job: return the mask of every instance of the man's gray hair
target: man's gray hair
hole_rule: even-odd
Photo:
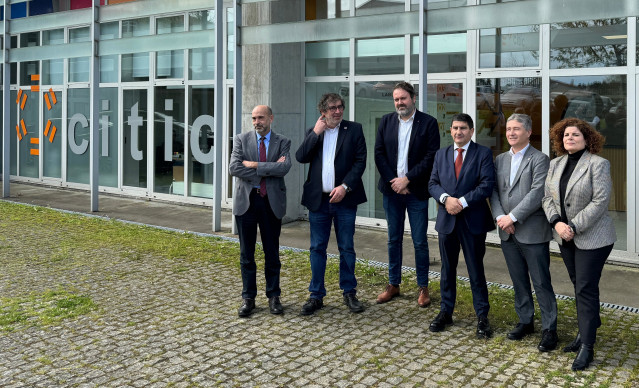
[[[532,130],[532,121],[529,115],[518,113],[513,113],[509,118],[508,116],[507,122],[510,121],[515,121],[519,122],[523,126],[526,131],[531,132]]]

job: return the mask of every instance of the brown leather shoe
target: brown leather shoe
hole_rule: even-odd
[[[389,301],[396,296],[400,295],[400,290],[399,285],[397,286],[391,285],[393,284],[388,284],[384,292],[378,295],[377,300],[377,304],[385,303]]]
[[[418,305],[423,308],[427,307],[431,304],[431,300],[429,295],[429,291],[427,286],[423,287],[420,287],[418,299]]]

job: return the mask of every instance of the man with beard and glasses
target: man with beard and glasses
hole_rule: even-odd
[[[271,126],[274,117],[271,108],[265,105],[257,105],[252,112],[252,120],[255,131],[246,132],[234,136],[233,148],[230,160],[229,173],[236,178],[236,188],[233,200],[233,212],[237,226],[241,248],[240,263],[243,286],[242,294],[243,302],[237,313],[241,317],[249,317],[255,308],[255,299],[257,294],[256,277],[255,249],[257,230],[259,226],[265,261],[266,294],[271,314],[283,314],[283,307],[280,300],[280,275],[279,240],[281,228],[281,220],[286,210],[286,191],[284,177],[291,168],[290,151],[291,141],[285,137],[272,131]]]
[[[324,282],[327,258],[327,247],[333,223],[340,256],[339,275],[339,285],[342,290],[344,302],[353,313],[364,312],[364,307],[356,297],[356,287],[354,237],[357,206],[367,201],[362,179],[366,164],[367,152],[365,139],[361,124],[343,119],[345,107],[343,98],[339,94],[329,93],[321,97],[318,108],[321,114],[314,126],[307,130],[303,141],[296,153],[296,160],[301,163],[309,163],[308,175],[303,187],[302,204],[309,210],[311,279],[309,287],[310,296],[301,309],[301,315],[310,315],[323,307],[323,299],[326,294]]]
[[[394,86],[393,97],[396,111],[383,116],[378,128],[375,145],[375,162],[380,175],[378,188],[383,195],[383,203],[388,225],[388,246],[389,280],[385,290],[377,298],[377,303],[384,303],[389,301],[400,293],[403,236],[406,212],[409,219],[414,249],[417,284],[419,288],[418,303],[419,307],[428,307],[431,301],[428,288],[429,252],[427,238],[428,216],[428,184],[434,161],[434,156],[440,145],[437,119],[416,109],[416,96],[414,87],[410,83],[401,82]]]

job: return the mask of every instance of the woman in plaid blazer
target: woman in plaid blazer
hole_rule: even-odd
[[[605,138],[585,121],[574,118],[568,118],[556,123],[551,130],[550,135],[555,153],[560,156],[551,161],[545,185],[545,195],[542,201],[544,211],[553,228],[554,239],[559,243],[561,254],[575,290],[579,331],[574,341],[564,348],[564,352],[578,352],[572,366],[572,370],[582,370],[588,367],[594,356],[593,348],[596,338],[596,332],[601,323],[599,312],[599,282],[604,264],[612,250],[616,237],[613,221],[607,213],[612,189],[609,161],[594,154],[602,149]]]

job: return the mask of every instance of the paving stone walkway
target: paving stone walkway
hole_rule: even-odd
[[[368,307],[364,313],[356,315],[347,312],[335,283],[329,285],[324,308],[314,316],[302,317],[297,313],[307,296],[307,278],[299,275],[309,263],[298,259],[284,259],[282,280],[284,316],[270,315],[264,295],[257,297],[258,311],[249,319],[237,318],[239,265],[166,258],[120,251],[116,245],[84,251],[86,260],[54,260],[65,249],[53,251],[39,248],[39,241],[58,238],[42,229],[30,234],[12,232],[8,222],[0,223],[0,297],[11,298],[58,288],[89,296],[97,307],[96,312],[50,325],[17,325],[12,332],[0,332],[0,387],[208,387],[212,386],[267,387],[469,387],[489,386],[540,387],[588,386],[638,387],[639,351],[636,340],[628,341],[629,336],[639,334],[639,321],[636,314],[610,309],[603,309],[604,324],[613,328],[611,334],[597,344],[595,362],[587,372],[575,373],[569,370],[574,355],[556,351],[542,354],[536,350],[537,336],[515,343],[506,339],[504,330],[498,331],[493,339],[486,341],[474,339],[474,320],[456,319],[455,324],[443,333],[429,333],[427,326],[437,313],[437,307],[421,309],[416,306],[417,287],[407,286],[402,296],[384,305],[373,304],[380,285],[360,284],[359,295]],[[562,333],[561,341],[564,345],[573,333]]]

